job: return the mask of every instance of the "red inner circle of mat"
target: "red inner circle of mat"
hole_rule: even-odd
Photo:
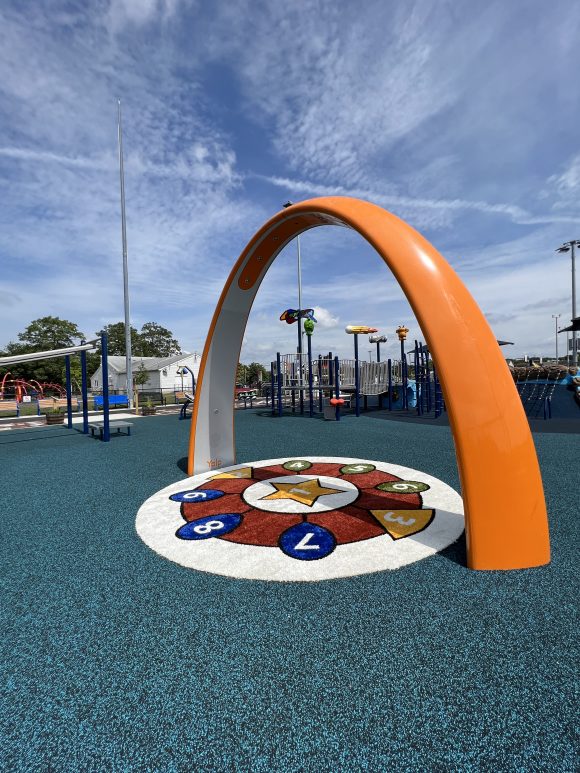
[[[246,503],[242,497],[244,491],[256,483],[279,477],[297,475],[295,471],[284,468],[282,464],[251,468],[252,477],[242,478],[220,478],[204,482],[196,490],[218,490],[224,492],[224,496],[206,502],[181,504],[181,514],[186,521],[191,522],[211,515],[216,516],[227,513],[239,513],[242,517],[240,525],[230,533],[216,538],[240,544],[276,547],[282,533],[293,526],[304,521],[324,527],[333,533],[338,545],[357,542],[385,534],[385,529],[369,511],[374,510],[389,510],[418,509],[422,507],[422,499],[419,493],[397,493],[381,491],[375,487],[382,483],[403,481],[398,476],[376,469],[370,472],[345,474],[340,469],[355,463],[342,462],[338,463],[314,462],[303,475],[332,477],[350,482],[357,488],[359,493],[355,501],[343,507],[323,512],[298,514],[265,511]]]

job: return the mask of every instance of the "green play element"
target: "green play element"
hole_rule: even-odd
[[[310,319],[305,319],[304,322],[304,329],[307,335],[310,336],[313,334],[314,330],[314,322]]]
[[[303,471],[312,467],[312,463],[306,460],[295,459],[297,460],[291,460],[283,464],[283,469],[299,472]]]
[[[346,475],[367,473],[372,472],[376,470],[375,466],[371,464],[361,463],[351,463],[340,468],[340,473]]]
[[[422,482],[416,481],[392,481],[394,482],[381,483],[376,488],[383,491],[394,493],[406,493],[411,494],[428,490],[430,486]]]

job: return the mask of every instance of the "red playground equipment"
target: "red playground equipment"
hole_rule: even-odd
[[[33,380],[27,381],[21,378],[8,378],[12,374],[8,371],[4,375],[0,384],[0,400],[5,399],[16,399],[17,402],[22,402],[24,396],[29,396],[42,399],[46,396],[49,391],[56,392],[59,398],[65,398],[66,392],[62,385],[49,382],[40,382]]]

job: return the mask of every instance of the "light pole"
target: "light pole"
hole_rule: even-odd
[[[298,378],[300,402],[300,412],[303,413],[303,395],[302,386],[303,348],[302,327],[301,322],[302,300],[301,262],[300,240],[299,235],[296,236],[297,250],[297,265],[298,287],[298,310],[297,318],[298,340],[298,353],[299,357]],[[283,208],[287,208],[293,205],[289,200],[283,204]]]
[[[557,365],[559,363],[558,348],[558,319],[559,319],[561,315],[559,314],[555,314],[557,315],[552,314],[552,317],[555,321],[555,337],[556,357],[556,361]]]
[[[370,350],[368,350],[369,358],[369,362],[372,362],[372,349]]]
[[[122,243],[123,265],[124,303],[125,333],[126,363],[126,385],[129,408],[133,408],[133,390],[132,357],[130,314],[128,275],[127,242],[126,225],[125,202],[124,167],[123,158],[122,123],[121,100],[118,100],[118,140],[119,162],[121,209]]]
[[[298,351],[301,356],[302,354],[302,328],[301,321],[302,299],[301,263],[300,239],[298,234],[296,238],[297,250],[297,266],[298,288],[298,313],[297,317],[298,339]],[[283,208],[291,207],[293,202],[289,201],[283,204]]]
[[[575,265],[575,247],[580,246],[580,240],[573,240],[563,243],[555,252],[565,253],[570,252],[571,256],[572,284],[572,320],[576,318],[576,288]],[[576,332],[572,331],[572,365],[577,367],[578,361],[578,344]]]

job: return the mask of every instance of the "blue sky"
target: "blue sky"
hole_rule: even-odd
[[[355,195],[386,207],[422,232],[455,268],[477,300],[498,337],[516,342],[505,353],[554,353],[554,313],[567,322],[571,315],[570,258],[553,252],[563,241],[580,237],[580,105],[576,73],[580,47],[580,4],[574,0],[475,2],[297,0],[294,4],[240,0],[213,3],[183,0],[140,0],[20,3],[4,1],[0,11],[0,346],[13,339],[32,319],[51,314],[75,321],[87,335],[123,317],[122,268],[116,123],[117,97],[123,100],[128,242],[132,322],[136,327],[153,320],[171,329],[187,351],[201,351],[214,307],[229,270],[252,234],[288,199],[296,201],[320,195]],[[343,333],[345,324],[370,324],[389,335],[388,353],[396,352],[394,328],[405,322],[414,337],[421,336],[406,299],[376,254],[354,232],[327,226],[302,236],[303,304],[317,308],[320,321],[313,348],[350,356],[352,340]],[[284,308],[297,305],[295,245],[289,245],[276,261],[260,289],[245,336],[241,360],[269,362],[274,351],[294,351],[296,329],[277,321]]]

